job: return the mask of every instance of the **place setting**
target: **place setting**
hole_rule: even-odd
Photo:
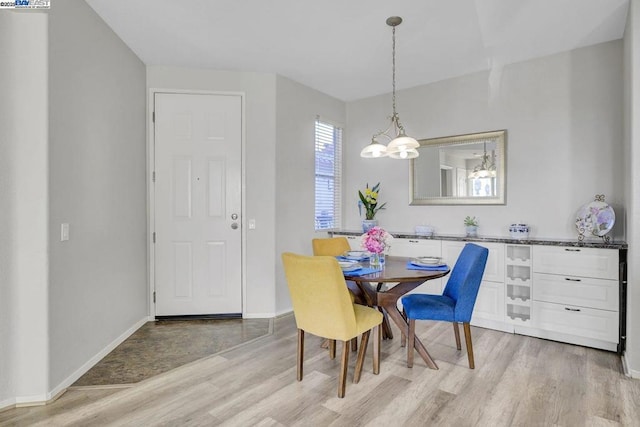
[[[414,270],[437,271],[447,271],[448,267],[446,263],[441,257],[429,256],[422,256],[411,259],[407,263],[407,269]]]
[[[336,257],[341,268],[344,273],[350,276],[361,276],[379,272],[380,268],[374,268],[367,266],[366,267],[360,262],[368,262],[371,256],[371,255],[368,251],[352,250],[343,253],[343,254]]]

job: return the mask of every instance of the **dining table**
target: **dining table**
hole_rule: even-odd
[[[393,256],[386,256],[383,267],[367,274],[362,274],[356,270],[351,272],[344,271],[345,280],[355,282],[368,306],[380,308],[385,318],[383,325],[383,337],[391,339],[393,335],[387,317],[391,319],[400,330],[402,334],[403,343],[408,335],[408,321],[398,307],[398,299],[427,281],[446,276],[450,272],[450,268],[418,269],[412,269],[408,268],[413,258]],[[413,343],[414,347],[430,369],[438,369],[437,365],[431,357],[424,345],[416,335]]]

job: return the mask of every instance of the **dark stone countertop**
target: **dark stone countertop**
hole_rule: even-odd
[[[395,238],[419,239],[430,240],[453,241],[477,242],[500,243],[531,245],[538,245],[568,247],[600,248],[605,249],[614,249],[619,250],[628,248],[627,242],[621,241],[615,241],[606,242],[602,240],[591,239],[580,241],[576,238],[572,239],[528,238],[530,239],[513,239],[509,237],[491,236],[485,236],[469,237],[462,235],[455,235],[435,234],[429,237],[407,232],[397,232],[387,231]],[[363,235],[362,231],[334,229],[326,231],[331,235],[335,234],[357,236]]]

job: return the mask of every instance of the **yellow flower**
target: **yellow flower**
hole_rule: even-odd
[[[361,191],[358,192],[360,200],[362,204],[365,208],[365,216],[367,220],[373,220],[378,210],[383,209],[386,204],[386,202],[379,206],[377,206],[378,191],[380,184],[380,182],[371,188],[367,185],[364,193]]]

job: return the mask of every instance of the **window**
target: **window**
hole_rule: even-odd
[[[341,198],[342,184],[341,180],[342,158],[342,129],[331,124],[322,122],[317,118],[315,126],[315,230],[321,230],[341,227]]]

